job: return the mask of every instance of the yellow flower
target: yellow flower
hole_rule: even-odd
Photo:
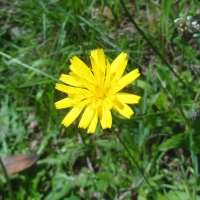
[[[130,118],[134,113],[130,107],[126,104],[134,104],[139,102],[140,97],[136,95],[126,93],[118,92],[122,89],[136,79],[140,75],[138,69],[136,69],[127,74],[122,77],[127,64],[126,53],[121,53],[110,65],[109,61],[105,57],[103,49],[98,49],[91,51],[90,57],[92,68],[88,68],[86,64],[77,57],[75,55],[70,61],[71,63],[70,67],[71,71],[69,75],[63,74],[61,75],[60,80],[69,86],[57,83],[55,87],[56,89],[68,94],[68,97],[61,100],[55,103],[56,109],[61,109],[65,108],[72,107],[72,108],[63,120],[62,122],[67,128],[79,115],[83,111],[79,124],[79,128],[87,128],[87,133],[94,133],[99,119],[101,125],[103,129],[107,128],[111,128],[112,122],[111,109],[113,109],[119,113],[126,118]]]

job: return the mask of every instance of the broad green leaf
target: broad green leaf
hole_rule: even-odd
[[[199,144],[200,140],[200,136],[195,136],[193,140],[193,142],[190,141],[190,135],[187,133],[182,133],[184,134],[180,134],[173,136],[170,138],[164,141],[158,146],[158,150],[162,151],[166,151],[170,149],[177,148],[182,148],[190,150],[193,150],[198,152],[200,151]],[[190,145],[190,142],[193,144]]]

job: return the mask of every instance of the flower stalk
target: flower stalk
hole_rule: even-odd
[[[116,133],[113,129],[112,131],[116,136],[125,149],[128,154],[134,163],[136,167],[143,177],[151,190],[153,191],[153,189],[148,180],[148,179],[143,171],[139,166],[137,162],[133,156],[124,142],[121,138],[118,133]]]

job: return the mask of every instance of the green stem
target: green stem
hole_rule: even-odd
[[[190,140],[190,149],[192,150],[190,150],[192,162],[193,167],[194,171],[194,176],[195,184],[194,182],[195,186],[193,188],[193,193],[192,195],[193,199],[196,199],[196,192],[198,177],[198,168],[199,168],[197,156],[196,154],[192,149],[195,143],[194,140],[193,136],[193,132],[191,130],[191,123],[189,124],[190,134],[189,132]]]
[[[10,196],[11,200],[14,200],[14,195],[12,187],[8,176],[7,172],[5,168],[2,160],[0,156],[0,164],[2,168],[4,174],[6,178],[7,182],[10,192]]]
[[[53,81],[60,82],[59,80],[48,74],[42,71],[30,66],[23,63],[16,59],[12,57],[7,54],[0,51],[0,55],[1,55],[7,58],[8,59],[12,60],[11,61],[16,63],[26,68],[36,72],[37,73],[41,74],[53,80]]]
[[[182,61],[182,67],[183,69],[183,65],[185,58],[185,52],[184,54],[185,50],[185,46],[186,45],[182,44],[182,56],[183,54]]]
[[[82,48],[86,63],[88,64],[88,60],[86,54],[85,47],[84,47],[82,35],[80,33],[79,29],[79,25],[76,13],[74,5],[74,2],[76,1],[72,0],[71,1],[71,2],[73,10],[75,22],[76,27],[78,35]]]
[[[146,41],[152,48],[155,52],[160,58],[163,62],[170,70],[177,78],[182,84],[190,90],[191,90],[190,87],[188,87],[176,73],[173,69],[167,62],[157,49],[153,44],[147,37],[144,33],[139,27],[132,17],[131,16],[126,7],[123,1],[124,0],[119,0],[125,12],[129,19],[133,24],[138,31],[143,37]]]
[[[194,102],[197,102],[198,98],[200,95],[200,88],[199,88],[194,100]]]
[[[137,163],[135,159],[132,155],[128,148],[123,141],[119,135],[120,134],[118,134],[113,130],[112,130],[123,146],[127,152],[129,156],[130,156],[136,167],[144,178],[151,190],[153,191],[153,189],[148,180],[146,176],[143,172],[142,170]]]

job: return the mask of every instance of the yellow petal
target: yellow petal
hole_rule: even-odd
[[[114,75],[113,80],[115,80],[115,81],[120,79],[123,74],[127,64],[128,60],[127,61],[126,56],[127,54],[125,53],[121,53],[114,61],[111,65],[111,71],[112,70],[113,70],[112,68],[114,68],[113,75]]]
[[[102,106],[108,108],[110,110],[113,106],[113,102],[116,96],[117,95],[110,95],[104,99]]]
[[[84,86],[83,87],[87,88],[88,90],[93,91],[94,89],[95,81],[91,82],[93,81],[91,79],[87,79],[84,77],[82,77],[73,72],[70,72],[70,76],[74,77],[79,83],[82,83],[80,84]]]
[[[130,116],[134,114],[133,110],[127,105],[123,103],[116,100],[114,103],[115,103],[113,107],[113,109],[119,113],[123,116],[127,118],[128,118],[132,117]]]
[[[60,91],[67,93],[77,93],[77,89],[76,91],[74,87],[67,86],[62,84],[56,83],[55,88]]]
[[[118,69],[117,69],[115,77],[116,80],[119,80],[123,74],[128,62],[127,60],[123,60],[119,65]]]
[[[95,110],[91,121],[88,127],[87,132],[88,133],[94,133],[95,132],[98,120],[97,111]]]
[[[106,74],[105,83],[107,83],[107,85],[110,85],[110,79],[111,75],[110,68],[110,64],[107,58],[106,61],[106,67],[107,65],[106,70]]]
[[[99,69],[95,60],[91,55],[90,60],[92,65],[92,69],[94,74],[95,80],[95,82],[99,83],[97,84],[101,83],[101,77],[102,77],[101,73],[102,73],[100,69]]]
[[[123,62],[125,62],[127,54],[122,52],[112,63],[111,66],[111,73],[117,72],[117,70]]]
[[[136,69],[134,70],[129,73],[125,75],[118,81],[117,85],[114,89],[115,92],[118,92],[119,91],[129,84],[133,81],[138,77],[140,76],[140,74],[138,70],[139,69]]]
[[[73,77],[69,75],[64,74],[63,73],[59,79],[63,82],[69,85],[76,86],[81,86],[81,84]]]
[[[105,73],[106,61],[103,49],[97,49],[92,51],[91,52],[91,56],[95,61],[96,62],[98,67],[103,73],[104,75]]]
[[[112,118],[110,110],[105,107],[106,108],[100,107],[98,111],[100,112],[98,113],[99,115],[100,122],[103,129],[107,128],[111,128],[112,124]]]
[[[74,101],[78,102],[84,99],[90,98],[94,95],[89,91],[87,90],[86,92],[85,89],[82,93],[76,94],[68,94],[68,96],[69,98],[74,100]]]
[[[117,93],[117,99],[122,102],[125,103],[129,104],[133,104],[138,103],[141,97],[136,95],[125,93]]]
[[[70,110],[70,111],[63,120],[62,123],[63,124],[67,127],[78,117],[81,112],[83,108],[82,106],[82,108],[78,107],[75,107]]]
[[[62,84],[56,83],[55,88],[60,91],[64,92],[68,94],[79,94],[84,95],[88,94],[86,95],[91,95],[91,92],[86,89],[74,87],[68,86]]]
[[[86,78],[84,79],[94,81],[94,77],[91,71],[83,61],[78,58],[79,57],[74,56],[71,60],[70,58],[70,61],[72,65],[71,67],[70,65],[70,68],[73,72],[77,74],[81,77]]]
[[[67,98],[63,99],[59,101],[58,101],[55,103],[56,109],[61,109],[70,107],[72,102],[74,101],[70,100],[72,99]]]
[[[78,102],[74,102],[76,103],[72,104],[72,106],[79,107],[84,107],[88,104],[89,104],[91,100],[89,99],[85,99],[85,100]]]
[[[91,110],[90,106],[87,106],[85,109],[85,110],[81,118],[79,125],[80,128],[87,128],[92,119],[92,118],[94,114],[94,110]]]

